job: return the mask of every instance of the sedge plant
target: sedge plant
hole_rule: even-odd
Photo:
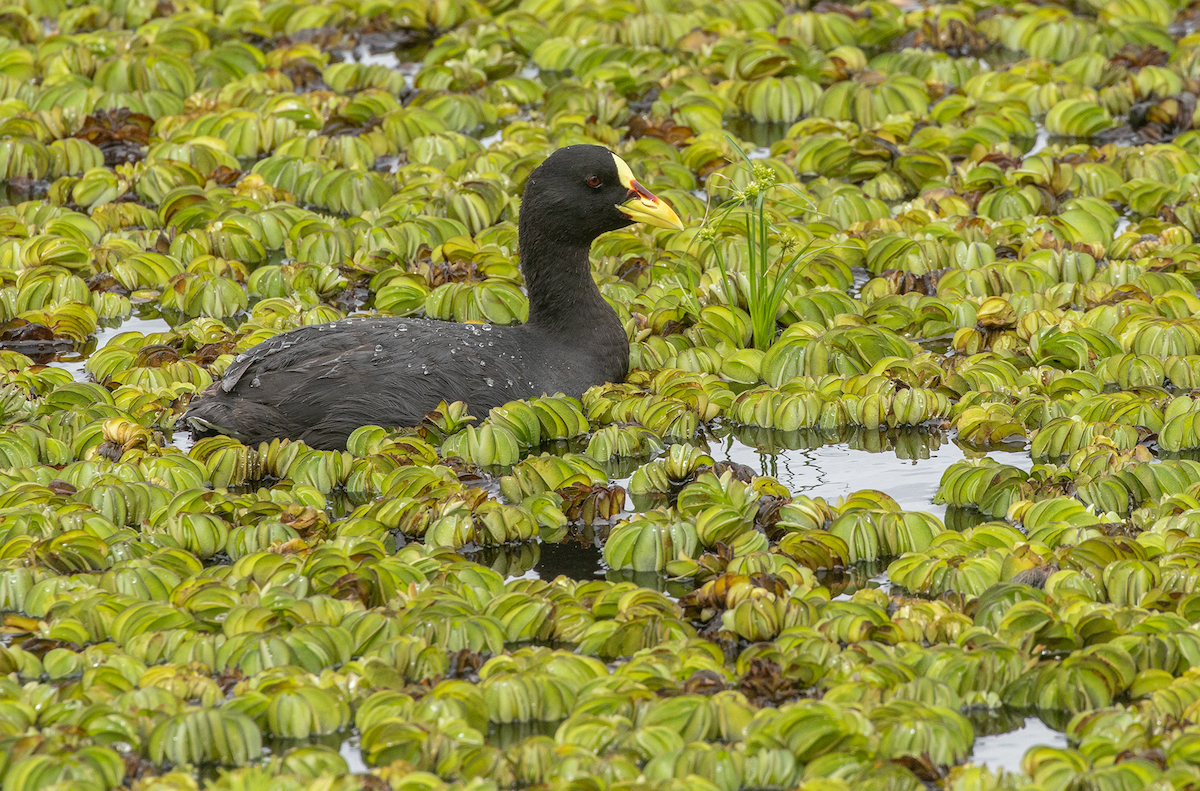
[[[751,174],[751,180],[709,218],[698,236],[699,241],[708,242],[716,260],[722,288],[735,305],[739,289],[736,276],[727,264],[722,246],[717,243],[717,230],[732,215],[743,231],[747,249],[746,264],[747,287],[744,294],[751,322],[754,348],[764,352],[772,346],[777,335],[777,320],[794,277],[817,258],[812,237],[802,245],[792,239],[783,240],[781,252],[773,256],[771,248],[771,233],[774,228],[768,217],[768,201],[771,193],[778,188],[788,188],[805,198],[793,185],[778,184],[775,172],[764,164],[754,162],[731,137],[730,142],[742,157]]]

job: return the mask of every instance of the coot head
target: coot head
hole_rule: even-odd
[[[569,238],[561,239],[587,244],[603,233],[639,222],[666,228],[682,229],[683,225],[673,210],[636,181],[628,165],[605,147],[590,145],[573,145],[556,150],[528,179],[522,199],[521,214],[522,225],[535,222],[539,231]]]

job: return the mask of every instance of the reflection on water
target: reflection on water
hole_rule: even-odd
[[[183,428],[177,428],[173,433],[169,444],[178,449],[183,453],[188,453],[195,444],[195,440],[192,436],[190,430]]]
[[[989,521],[988,517],[976,509],[956,506],[946,507],[943,517],[943,522],[947,529],[958,532],[962,532]]]
[[[1065,735],[1050,728],[1039,717],[1026,717],[1018,727],[1003,733],[988,735],[977,735],[970,763],[978,765],[985,765],[994,770],[1002,769],[1018,773],[1021,769],[1021,761],[1026,751],[1035,746],[1048,746],[1065,749],[1068,745]]]
[[[506,579],[526,577],[536,566],[540,558],[541,543],[529,541],[516,544],[484,547],[474,550],[464,548],[460,553],[469,560],[491,568]]]
[[[892,584],[886,572],[888,563],[885,559],[868,562],[862,562],[845,569],[823,570],[816,572],[817,580],[828,589],[834,600],[849,600],[855,592],[865,589],[879,588],[886,592],[890,591]]]
[[[726,130],[731,132],[742,140],[752,143],[758,147],[769,147],[776,142],[785,138],[792,123],[759,123],[748,117],[739,117],[726,122]]]
[[[1002,706],[996,709],[973,708],[963,711],[964,715],[971,723],[977,742],[981,737],[990,736],[1000,736],[1018,730],[1024,726],[1026,719],[1026,714],[1014,709]]]
[[[747,465],[763,474],[773,475],[794,494],[823,497],[830,502],[858,490],[876,489],[892,496],[904,510],[925,511],[943,517],[947,507],[932,504],[942,475],[952,463],[982,455],[975,453],[968,454],[938,431],[852,432],[846,441],[831,444],[818,432],[777,432],[737,429],[726,436],[723,447],[712,451],[713,457]],[[1004,452],[991,451],[988,455],[1000,462],[1028,469],[1033,464],[1028,451]]]
[[[343,741],[339,748],[338,752],[347,763],[350,772],[356,774],[364,774],[368,772],[368,768],[362,756],[360,745],[358,736]]]
[[[263,741],[264,752],[274,755],[283,755],[290,751],[316,745],[333,749],[341,750],[349,736],[357,744],[356,731],[344,730],[329,734],[314,734],[305,739],[264,736]]]
[[[789,431],[752,426],[721,424],[714,430],[713,435],[724,440],[750,446],[761,455],[774,456],[790,450],[819,449],[833,445],[844,444],[853,449],[877,453],[891,451],[901,458],[926,459],[946,441],[946,434],[941,430],[929,428],[916,428],[881,430],[871,430],[859,427],[848,427],[839,431],[829,432],[816,429],[804,429]]]
[[[1049,134],[1043,125],[1039,124],[1036,139],[1033,145],[1027,153],[1027,156],[1032,156],[1038,154],[1049,145]]]
[[[86,360],[98,350],[105,347],[113,338],[122,333],[133,331],[147,335],[151,333],[170,332],[172,327],[162,318],[149,318],[131,317],[117,326],[101,328],[94,337],[89,339],[77,349],[59,354],[54,361],[47,363],[51,366],[61,368],[71,373],[75,381],[88,381],[88,375],[85,369]]]
[[[574,580],[591,580],[603,578],[604,574],[600,547],[595,545],[586,545],[576,542],[565,542],[557,544],[541,543],[539,549],[540,557],[533,570],[540,579],[550,580],[562,575]]]
[[[1022,758],[1028,749],[1035,746],[1047,746],[1065,749],[1068,745],[1065,735],[1053,730],[1037,717],[1028,717],[1008,709],[990,711],[972,711],[964,712],[975,730],[976,738],[969,762],[976,765],[985,765],[994,770],[1020,772]],[[562,721],[501,724],[491,724],[485,737],[489,745],[501,750],[507,749],[530,737],[547,736],[553,738]],[[358,774],[366,773],[368,769],[363,757],[356,732],[352,737],[342,740],[337,751],[348,764],[350,772]]]
[[[638,586],[663,593],[671,598],[678,599],[694,590],[696,586],[695,580],[690,578],[679,580],[670,578],[663,574],[656,572],[643,572],[627,570],[619,570],[607,569],[603,578],[611,582],[630,582]]]
[[[816,431],[781,432],[754,428],[719,426],[706,450],[717,460],[742,464],[761,474],[773,475],[795,495],[821,496],[832,503],[856,490],[877,489],[891,496],[905,510],[929,512],[942,518],[949,529],[961,531],[987,520],[979,511],[936,505],[932,502],[944,471],[955,462],[984,455],[962,449],[939,430],[872,431],[850,430],[835,438]],[[686,594],[693,584],[670,581],[663,573],[612,571],[603,566],[601,549],[607,526],[601,525],[543,534],[541,543],[483,549],[470,555],[472,559],[489,566],[509,578],[538,578],[549,581],[560,575],[576,580],[604,579],[631,582],[676,596]],[[849,596],[861,588],[879,587],[889,591],[891,584],[885,573],[886,561],[819,575],[834,596]],[[1028,470],[1033,463],[1028,452],[991,451],[991,458]],[[631,496],[626,505],[640,511],[669,503],[668,495]],[[631,472],[647,459],[637,459],[609,472]],[[628,487],[628,477],[614,482]]]

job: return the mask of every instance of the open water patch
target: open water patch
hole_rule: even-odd
[[[880,437],[878,448],[864,447],[862,442],[840,442],[810,447],[801,447],[770,452],[728,436],[722,448],[712,450],[714,458],[746,465],[761,474],[774,476],[794,494],[825,498],[829,502],[863,489],[875,489],[891,496],[905,510],[924,511],[944,518],[947,507],[932,503],[942,476],[953,463],[986,455],[998,461],[1028,470],[1033,464],[1029,451],[991,451],[987,454],[966,452],[940,431],[910,436]]]
[[[161,318],[143,318],[135,316],[125,320],[116,326],[100,328],[93,339],[91,339],[79,349],[58,354],[48,365],[66,370],[71,373],[75,381],[84,382],[90,380],[86,369],[87,360],[96,352],[108,345],[114,338],[123,333],[135,331],[145,335],[161,332],[170,332],[172,328],[167,321]]]
[[[1063,749],[1068,748],[1067,736],[1052,729],[1036,716],[1025,717],[1023,724],[1013,730],[1003,733],[988,735],[977,735],[972,752],[970,763],[977,765],[984,765],[993,770],[1003,770],[1011,772],[1020,772],[1023,755],[1031,748],[1037,746],[1046,746]]]

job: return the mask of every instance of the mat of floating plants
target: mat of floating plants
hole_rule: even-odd
[[[1180,0],[1081,0],[1058,4],[696,0],[7,0],[0,10],[0,770],[1,791],[410,791],[536,789],[592,791],[994,791],[1128,791],[1200,788],[1200,247],[1200,6]],[[451,402],[410,427],[363,426],[339,452],[282,440],[250,446],[223,435],[192,442],[181,414],[245,350],[286,330],[364,314],[509,325],[528,317],[515,225],[527,177],[553,150],[579,142],[607,145],[684,221],[683,231],[637,225],[601,236],[591,249],[594,279],[628,331],[630,375],[574,398],[550,393],[476,415]]]

